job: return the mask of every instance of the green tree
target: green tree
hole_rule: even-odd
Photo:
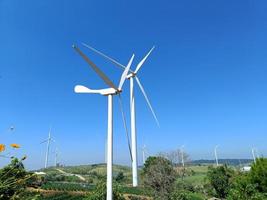
[[[119,172],[115,178],[116,181],[118,182],[122,182],[125,178],[124,173],[123,172]]]
[[[106,200],[106,184],[105,182],[102,182],[98,183],[95,189],[92,193],[90,193],[86,199],[89,200]],[[117,184],[113,183],[113,200],[125,200],[125,199],[121,193],[120,195],[119,189]]]
[[[267,159],[265,158],[259,158],[255,161],[257,162],[253,164],[250,172],[249,175],[251,179],[251,182],[256,185],[256,188],[260,191],[258,192],[267,193]]]
[[[256,187],[258,185],[251,183],[251,178],[250,180],[249,174],[238,174],[233,180],[231,186],[231,188],[227,197],[227,200],[263,200],[267,198],[264,195],[258,191]]]
[[[155,200],[156,199],[165,200],[165,199],[169,199],[171,193],[174,187],[174,183],[176,178],[176,175],[171,162],[168,160],[162,157],[149,157],[146,161],[143,171],[144,177],[144,181],[145,185],[151,188],[153,192]]]
[[[18,160],[17,158],[13,158],[10,164],[0,170],[0,200],[15,199],[20,199],[20,194],[24,192],[26,186],[28,185],[30,181],[34,176],[33,174],[26,172],[22,163],[22,162],[25,158]]]
[[[226,166],[228,165],[223,165],[225,166],[220,166],[215,168],[210,166],[207,175],[207,177],[212,187],[215,191],[217,197],[221,198],[225,198],[227,195],[229,191],[231,182],[231,178],[233,177],[234,173],[235,172],[231,169]]]

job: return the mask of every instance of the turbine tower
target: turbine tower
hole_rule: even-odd
[[[41,144],[47,142],[47,146],[45,159],[45,163],[44,168],[47,168],[48,164],[49,157],[49,153],[50,149],[51,141],[55,142],[56,141],[52,139],[51,134],[51,127],[50,127],[48,135],[48,138],[39,144]]]
[[[59,152],[57,147],[56,146],[55,153],[55,167],[57,167],[58,161]]]
[[[116,87],[110,79],[91,61],[79,48],[74,45],[73,46],[73,47],[79,54],[92,68],[100,77],[110,88],[94,90],[92,90],[84,86],[80,85],[75,86],[75,87],[74,91],[77,93],[81,93],[98,94],[109,97],[108,98],[108,123],[107,144],[107,194],[106,199],[108,200],[112,200],[112,174],[113,154],[113,96],[115,95],[119,95],[119,100],[120,98],[120,94],[122,91],[122,87],[124,83],[130,67],[134,57],[134,55],[133,55],[128,63],[128,64],[121,76],[120,82],[118,87]]]
[[[184,145],[182,145],[181,148],[181,158],[183,169],[185,167],[184,158]]]
[[[217,168],[219,165],[217,151],[218,145],[216,145],[214,151],[216,163]]]
[[[131,139],[132,165],[132,169],[133,187],[137,187],[138,185],[138,167],[137,150],[137,146],[136,125],[135,105],[134,86],[134,79],[135,79],[148,105],[157,124],[159,127],[159,123],[155,113],[150,102],[146,93],[137,75],[140,69],[146,60],[153,50],[154,46],[150,49],[150,50],[145,56],[137,65],[135,70],[134,71],[130,69],[127,77],[130,81],[130,105],[131,125]],[[88,45],[83,43],[84,46],[90,49],[96,53],[99,54],[110,61],[117,66],[124,70],[126,67],[112,58],[99,51],[92,47]]]
[[[144,165],[146,161],[146,157],[147,151],[146,145],[143,145],[142,150],[142,155],[143,165]]]
[[[254,148],[254,147],[252,148],[251,149],[254,162],[255,164],[256,162],[257,157],[258,159],[258,155],[254,153],[256,152],[257,154],[257,149]]]

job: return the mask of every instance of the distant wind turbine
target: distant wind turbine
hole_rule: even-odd
[[[130,81],[130,104],[131,124],[131,138],[132,144],[131,142],[132,152],[132,171],[133,183],[133,187],[137,187],[138,185],[138,167],[137,150],[137,146],[136,125],[136,119],[134,89],[134,80],[135,78],[136,82],[140,89],[147,103],[158,126],[159,126],[159,122],[154,111],[146,93],[137,75],[142,66],[148,57],[154,49],[154,45],[150,50],[145,56],[137,65],[135,70],[133,71],[130,69],[127,77]],[[114,59],[108,56],[92,47],[88,45],[83,43],[84,46],[90,49],[96,53],[99,54],[110,61],[117,66],[124,70],[126,68],[125,66]]]
[[[214,151],[216,163],[216,166],[219,166],[218,158],[217,151],[218,145],[216,145]]]
[[[142,157],[143,165],[145,164],[147,157],[146,159],[147,153],[147,149],[146,145],[143,145],[142,150]]]
[[[50,149],[51,141],[55,142],[56,141],[52,139],[51,136],[51,127],[50,127],[48,135],[48,138],[39,144],[41,144],[47,142],[47,146],[45,159],[45,163],[44,168],[47,168],[48,164],[49,154]]]
[[[184,158],[184,145],[182,145],[181,148],[181,158],[183,169],[185,167]]]
[[[94,90],[88,88],[84,86],[80,85],[75,86],[74,91],[77,93],[81,93],[98,94],[109,97],[108,98],[108,124],[107,145],[107,194],[106,199],[108,200],[112,200],[112,176],[113,154],[113,96],[118,94],[121,107],[122,114],[125,127],[126,127],[124,115],[121,102],[120,94],[122,91],[122,87],[124,83],[131,65],[134,57],[134,54],[131,58],[121,76],[120,82],[118,87],[114,85],[112,81],[90,60],[79,48],[73,45],[73,47],[78,53],[92,68],[97,74],[110,88]]]

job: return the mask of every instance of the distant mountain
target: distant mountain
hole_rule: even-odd
[[[244,166],[242,165],[247,165],[253,162],[253,160],[251,159],[220,159],[218,160],[219,164],[224,164],[236,166],[240,165]],[[190,162],[189,163],[193,165],[197,165],[214,164],[215,162],[215,160],[207,160],[202,159],[198,160],[194,160]]]

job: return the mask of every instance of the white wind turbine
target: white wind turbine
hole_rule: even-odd
[[[50,127],[48,135],[48,138],[39,144],[41,144],[47,142],[47,146],[45,160],[45,164],[44,168],[47,168],[48,164],[49,154],[50,149],[51,141],[55,142],[56,141],[52,139],[51,134],[51,127]]]
[[[147,149],[146,145],[143,145],[142,150],[142,156],[143,166],[145,164],[147,155]]]
[[[59,152],[58,148],[56,147],[54,154],[55,152],[55,167],[57,167],[58,162]]]
[[[251,148],[253,158],[254,162],[255,163],[256,163],[256,159],[259,157],[258,154],[258,150],[257,149],[253,147],[254,148]]]
[[[109,97],[108,98],[108,123],[107,144],[107,194],[106,199],[108,200],[112,200],[112,175],[113,153],[113,96],[115,95],[119,95],[122,91],[122,87],[124,83],[134,57],[134,55],[133,55],[128,63],[128,64],[121,76],[120,82],[118,87],[116,87],[113,83],[95,64],[77,47],[73,45],[73,47],[83,58],[92,68],[100,77],[110,88],[103,89],[93,90],[81,85],[76,85],[74,91],[77,93],[81,93],[98,94]],[[122,111],[122,113],[124,117],[124,115]],[[120,100],[120,95],[119,98]]]
[[[218,145],[216,145],[214,149],[215,158],[216,162],[216,166],[219,166],[218,158],[217,151]]]
[[[183,169],[185,167],[184,158],[184,147],[186,146],[182,145],[181,148],[181,158]]]
[[[158,126],[159,126],[159,123],[155,113],[153,109],[146,93],[137,75],[140,69],[146,60],[153,50],[154,46],[150,49],[150,50],[145,56],[137,65],[136,69],[134,71],[130,69],[127,77],[130,81],[130,104],[131,124],[131,143],[132,151],[131,149],[132,155],[132,169],[133,187],[137,187],[138,185],[138,167],[137,150],[137,146],[136,125],[135,105],[134,88],[134,79],[135,79],[141,91],[144,96],[147,103]],[[126,67],[122,64],[118,62],[114,59],[108,56],[92,47],[88,45],[83,43],[84,46],[90,49],[96,53],[99,54],[107,59],[117,66],[124,70]]]

